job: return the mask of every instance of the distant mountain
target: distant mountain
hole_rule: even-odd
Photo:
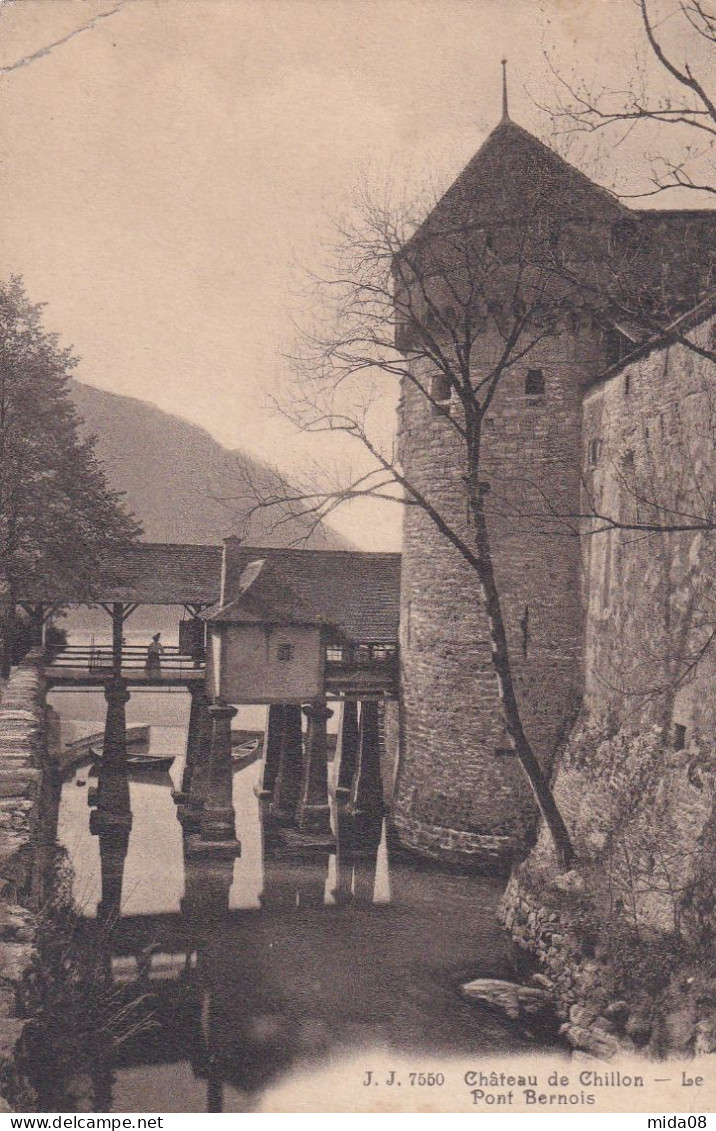
[[[219,544],[229,534],[240,534],[248,544],[285,546],[308,531],[308,522],[296,518],[274,531],[270,514],[260,512],[245,526],[248,495],[247,476],[261,483],[283,483],[276,472],[241,451],[229,451],[203,429],[139,399],[113,394],[72,380],[71,394],[83,422],[83,431],[97,436],[97,453],[104,465],[110,486],[125,493],[126,504],[144,524],[144,540],[201,544]],[[326,526],[320,532],[311,532],[304,545],[328,548],[350,548],[350,543]],[[226,504],[218,499],[237,498],[237,502]]]

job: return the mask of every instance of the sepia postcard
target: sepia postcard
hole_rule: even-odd
[[[401,1113],[545,1114],[644,1113],[651,1128],[706,1128],[716,1095],[714,561],[716,17],[708,0],[0,0],[0,1112],[69,1117],[48,1126],[108,1126],[94,1116],[123,1112],[149,1128],[186,1113]]]

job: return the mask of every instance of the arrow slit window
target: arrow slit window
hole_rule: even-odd
[[[545,391],[545,379],[542,369],[528,369],[525,384],[525,394],[534,396],[537,395],[544,395]]]
[[[431,377],[429,385],[429,395],[431,399],[431,407],[433,415],[444,415],[450,412],[450,406],[452,390],[451,381],[449,376],[444,374],[436,374]]]

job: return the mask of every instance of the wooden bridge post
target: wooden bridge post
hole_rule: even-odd
[[[266,798],[272,795],[281,762],[282,740],[285,723],[285,704],[273,704],[269,706],[265,739],[264,761],[260,796]]]
[[[378,700],[364,700],[361,704],[358,755],[349,804],[349,808],[354,816],[367,815],[373,817],[383,813],[383,793],[380,754],[379,705]]]
[[[350,796],[356,765],[359,736],[357,700],[347,699],[343,703],[343,715],[340,736],[340,757],[338,781],[336,788],[336,795],[339,800],[345,800]]]
[[[208,783],[205,801],[201,810],[199,832],[189,837],[186,851],[190,855],[206,854],[239,856],[241,848],[235,832],[235,815],[232,799],[233,774],[232,769],[231,720],[237,715],[237,708],[222,702],[217,702],[209,706],[208,711],[211,718],[212,730]]]
[[[273,788],[270,815],[281,824],[292,824],[295,820],[300,797],[303,760],[303,741],[301,717],[301,708],[299,704],[284,704],[283,713],[283,723],[280,735],[280,745],[279,764]]]
[[[326,705],[324,700],[304,705],[302,709],[308,720],[300,798],[297,813],[298,828],[301,833],[328,839],[333,842],[330,820],[330,809],[328,797],[327,748],[326,722],[334,714]]]

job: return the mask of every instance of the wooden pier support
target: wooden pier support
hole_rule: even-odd
[[[361,704],[358,755],[349,804],[349,810],[355,817],[364,816],[376,817],[383,814],[383,794],[380,753],[379,702],[375,700],[364,700]]]
[[[273,786],[270,816],[282,824],[291,824],[295,822],[300,797],[303,765],[303,743],[301,709],[299,704],[284,704],[282,715],[282,725],[279,738],[279,765]]]
[[[285,712],[286,708],[284,704],[273,704],[269,706],[265,739],[265,748],[262,781],[260,796],[266,798],[272,795],[281,762],[282,745],[285,723]]]
[[[212,731],[208,781],[206,795],[199,819],[199,832],[189,836],[186,848],[188,855],[239,856],[241,848],[235,832],[235,815],[232,798],[233,773],[232,768],[231,720],[237,715],[237,708],[227,704],[218,702],[209,706],[208,712],[211,719]]]
[[[339,801],[348,799],[351,793],[352,785],[356,767],[359,737],[358,716],[358,703],[354,700],[346,699],[343,703],[343,715],[340,736],[340,758],[338,780],[336,788],[336,796]]]
[[[302,709],[308,721],[300,796],[297,812],[297,824],[300,832],[330,844],[334,843],[331,827],[328,794],[327,750],[327,721],[333,713],[322,700],[304,705]]]

